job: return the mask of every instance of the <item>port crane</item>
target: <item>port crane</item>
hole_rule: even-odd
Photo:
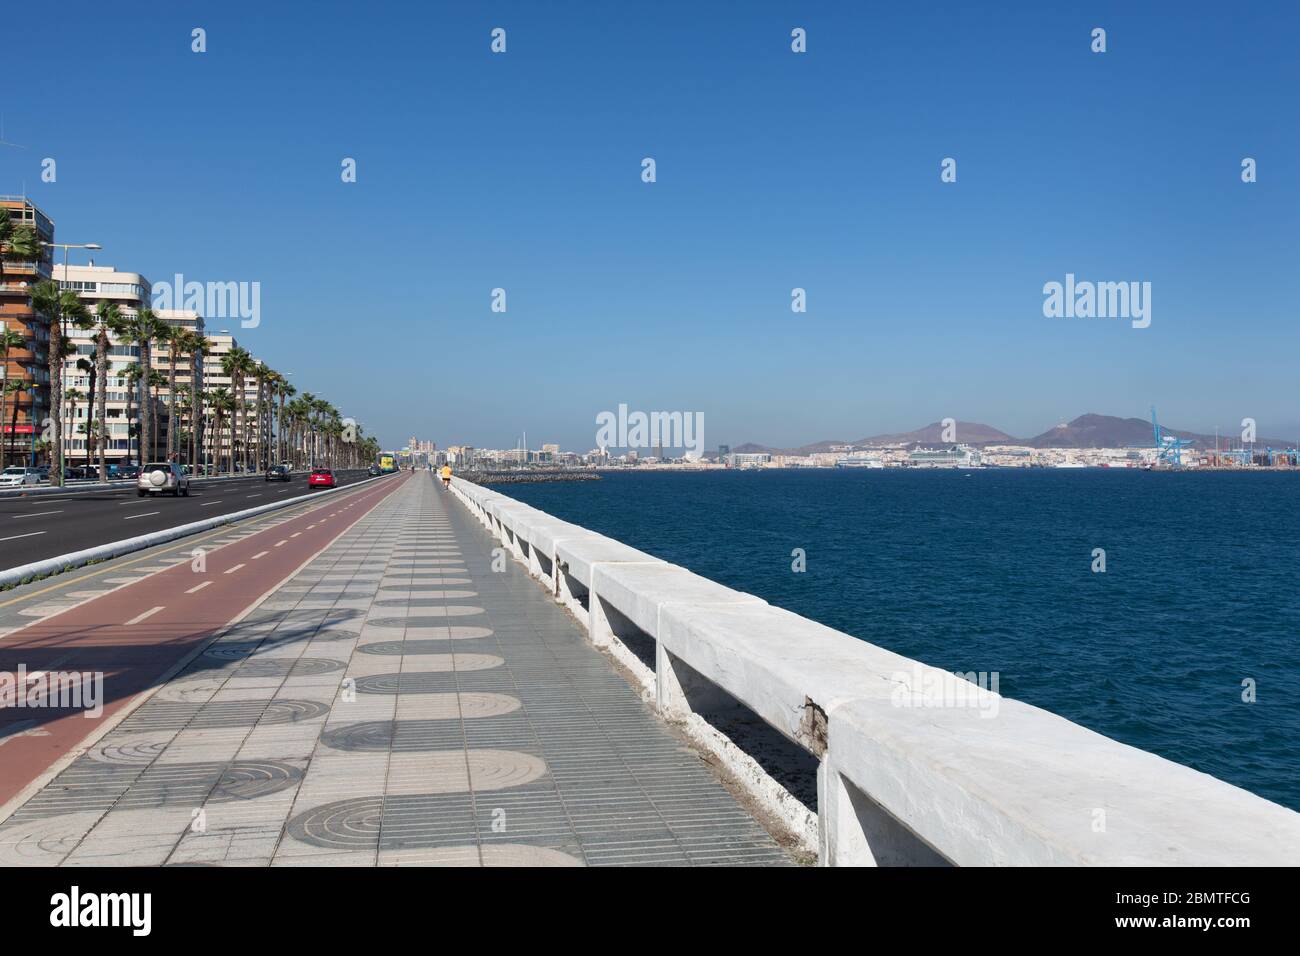
[[[1175,468],[1182,467],[1182,449],[1191,447],[1194,443],[1192,440],[1179,438],[1175,436],[1162,435],[1161,427],[1158,423],[1155,405],[1151,405],[1151,415],[1157,464],[1163,463]]]

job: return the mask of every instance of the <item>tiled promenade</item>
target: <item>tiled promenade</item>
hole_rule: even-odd
[[[0,825],[0,865],[605,865],[790,864],[790,859],[586,641],[578,626],[510,559],[502,571],[492,571],[492,540],[426,473],[418,473],[388,497]]]

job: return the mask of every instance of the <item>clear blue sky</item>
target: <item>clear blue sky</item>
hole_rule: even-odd
[[[708,4],[556,3],[88,3],[75,0],[51,8],[19,3],[6,53],[9,74],[31,79],[3,97],[4,138],[29,148],[0,147],[0,193],[26,192],[55,219],[60,241],[104,243],[97,260],[150,276],[261,282],[263,325],[238,333],[243,344],[398,445],[412,432],[439,442],[513,447],[519,434],[583,451],[594,443],[596,413],[626,401],[633,409],[703,411],[706,442],[789,444],[907,429],[948,416],[1030,435],[1086,411],[1143,417],[1154,402],[1169,425],[1208,430],[1256,417],[1261,435],[1300,432],[1296,280],[1300,275],[1300,7],[1293,3]],[[1084,279],[1151,281],[1153,324],[1044,318],[1042,285],[1072,272]],[[808,54],[789,52],[792,27],[808,29]],[[508,53],[489,53],[489,30],[507,29]],[[58,159],[58,183],[40,183],[40,159]],[[509,313],[489,311],[490,289],[507,289]],[[790,313],[793,286],[808,289],[808,313]],[[190,29],[207,29],[208,53],[190,53]],[[1239,181],[1243,156],[1258,160],[1258,183]],[[957,184],[939,182],[942,158],[958,160]],[[1090,30],[1107,29],[1108,53],[1090,53]],[[358,160],[358,183],[340,182],[342,157]],[[644,156],[657,159],[658,183],[640,182]]]

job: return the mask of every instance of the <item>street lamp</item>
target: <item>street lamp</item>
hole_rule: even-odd
[[[67,331],[65,318],[60,305],[59,312],[58,339],[51,344],[58,354],[59,364],[57,372],[59,401],[57,413],[61,419],[63,413],[62,400],[63,390],[62,386],[64,357],[61,353],[62,338],[66,336]],[[92,250],[102,250],[102,245],[97,243],[75,244],[54,243],[41,240],[41,245],[53,248],[61,248],[63,252],[63,283],[68,283],[68,250],[73,248]],[[61,435],[54,452],[51,484],[62,486],[64,481],[63,439]],[[55,389],[55,384],[52,380],[50,388]]]

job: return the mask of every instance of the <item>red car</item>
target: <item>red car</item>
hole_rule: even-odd
[[[336,481],[331,469],[318,468],[311,471],[308,482],[309,488],[323,487],[328,488],[332,488],[336,487]]]

